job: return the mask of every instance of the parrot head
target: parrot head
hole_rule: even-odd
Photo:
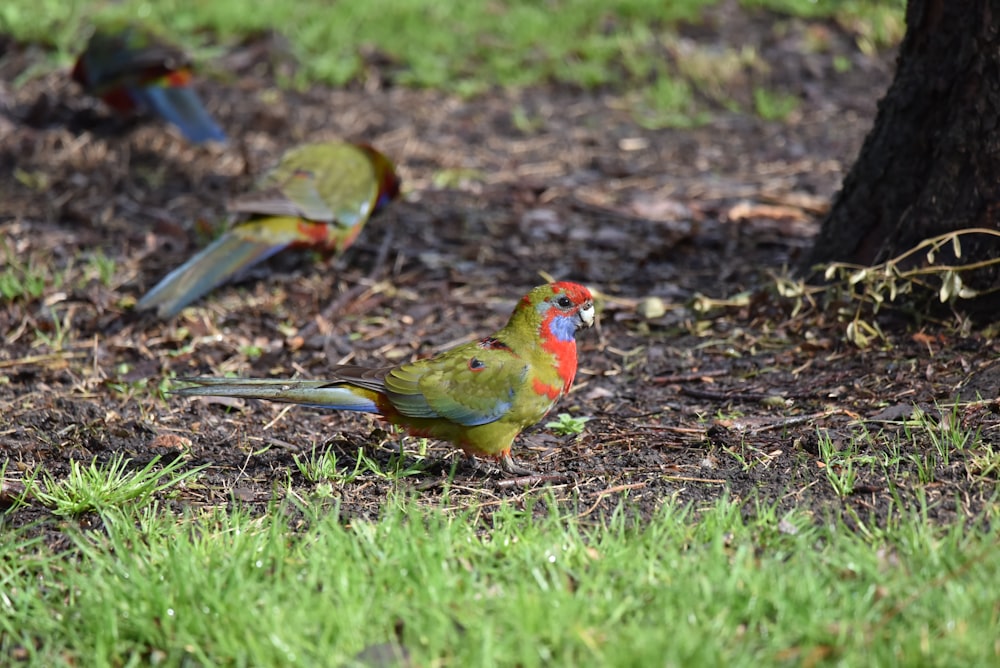
[[[392,163],[386,156],[369,144],[356,144],[368,157],[373,167],[378,184],[378,194],[373,208],[372,215],[380,211],[399,195],[401,182]]]
[[[551,330],[561,340],[570,340],[578,327],[590,327],[594,325],[595,315],[593,297],[587,288],[579,284],[568,282],[557,282],[547,286],[551,292],[536,307],[543,316],[543,320],[551,319]]]
[[[569,390],[577,369],[577,351],[575,335],[578,328],[594,326],[595,312],[592,294],[585,286],[569,282],[555,282],[534,288],[520,300],[503,331],[509,335],[528,338],[538,342],[541,350],[555,365],[555,372],[562,381],[558,386],[543,382],[536,385],[536,391],[553,401]]]
[[[511,320],[528,320],[536,331],[545,339],[566,343],[574,341],[575,332],[580,327],[589,327],[594,324],[595,314],[592,294],[586,287],[572,282],[556,282],[536,287],[523,297],[512,315]]]

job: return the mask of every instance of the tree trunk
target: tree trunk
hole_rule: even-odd
[[[933,236],[968,227],[1000,228],[1000,0],[909,0],[906,15],[907,32],[900,49],[894,81],[879,105],[876,121],[825,220],[808,262],[812,265],[836,260],[867,265],[882,262]],[[1000,258],[1000,244],[994,236],[963,237],[961,262]],[[979,288],[998,285],[999,270],[984,270],[974,277],[963,277],[966,283]],[[951,260],[943,252],[938,260]]]

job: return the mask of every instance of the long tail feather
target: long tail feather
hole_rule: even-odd
[[[195,377],[179,380],[195,385],[172,392],[184,396],[217,396],[262,399],[272,401],[298,404],[330,409],[375,413],[379,412],[374,399],[375,393],[336,381],[312,380],[286,380]]]
[[[195,91],[188,87],[169,87],[154,85],[135,91],[152,111],[179,128],[188,140],[194,143],[202,143],[208,141],[226,142],[226,136],[205,109]]]
[[[141,310],[157,308],[160,317],[171,318],[187,305],[201,297],[237,273],[256,264],[289,246],[289,242],[277,243],[272,239],[256,239],[243,235],[236,228],[229,231],[165,277],[137,303],[136,308]]]

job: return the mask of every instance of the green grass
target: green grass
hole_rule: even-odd
[[[20,300],[32,300],[41,297],[47,290],[60,287],[63,281],[63,273],[53,267],[44,265],[31,258],[26,261],[6,239],[0,239],[0,255],[3,259],[3,267],[0,271],[0,299],[9,301]]]
[[[158,469],[159,458],[154,456],[144,467],[135,471],[129,471],[130,460],[120,453],[113,456],[106,465],[99,465],[95,460],[86,466],[75,460],[71,460],[70,473],[66,478],[58,479],[45,471],[40,472],[40,485],[33,483],[33,495],[43,505],[47,506],[55,515],[79,515],[91,511],[103,513],[124,508],[130,505],[146,506],[152,503],[154,495],[160,494],[196,475],[203,467],[184,471],[184,462],[180,457]]]
[[[311,483],[325,485],[317,491],[329,489],[328,483],[343,485],[354,483],[360,476],[371,474],[378,478],[396,481],[420,474],[423,470],[424,453],[427,447],[427,439],[422,439],[421,453],[414,459],[404,454],[392,454],[384,467],[374,458],[361,449],[347,463],[339,462],[336,452],[331,449],[321,449],[314,445],[308,455],[294,455],[296,467],[305,480]]]
[[[933,415],[917,407],[904,419],[886,422],[884,428],[873,431],[865,422],[848,431],[831,432],[819,430],[816,436],[817,465],[823,469],[825,481],[833,492],[844,499],[856,494],[859,485],[867,485],[873,482],[879,487],[884,486],[893,500],[894,511],[911,512],[917,499],[942,478],[951,479],[958,475],[970,480],[993,483],[1000,473],[1000,453],[994,444],[983,438],[980,428],[964,425],[962,417],[963,403],[940,406]],[[746,473],[770,463],[771,455],[744,441],[738,446],[724,448],[723,453],[737,462]]]
[[[798,99],[793,96],[776,93],[758,87],[753,90],[754,105],[757,115],[766,120],[785,121],[798,108]]]
[[[84,281],[96,280],[105,287],[112,287],[114,283],[114,279],[117,271],[115,258],[106,256],[101,249],[97,249],[86,257],[86,269],[84,275]]]
[[[195,53],[206,65],[228,45],[250,34],[273,29],[284,35],[299,65],[291,83],[302,87],[318,81],[338,86],[365,77],[364,53],[376,50],[393,62],[391,79],[404,85],[439,88],[469,94],[499,86],[514,87],[555,82],[590,88],[601,86],[642,90],[653,87],[645,98],[647,122],[691,124],[691,84],[701,88],[701,80],[687,80],[683,61],[675,68],[667,64],[679,21],[697,22],[703,11],[718,0],[610,0],[504,0],[490,3],[459,0],[376,0],[330,3],[325,0],[301,0],[295,3],[263,0],[248,11],[244,0],[216,0],[209,3],[190,0],[124,0],[118,3],[53,0],[8,0],[0,6],[0,31],[55,48],[60,64],[67,65],[84,42],[92,25],[137,17]],[[833,17],[858,35],[858,40],[874,49],[900,39],[904,0],[744,0],[744,6],[811,18]],[[711,50],[701,54],[685,54],[679,61],[718,60]],[[739,62],[729,54],[723,54],[726,63]],[[717,84],[706,80],[709,90]]]
[[[849,665],[989,665],[997,662],[1000,632],[995,593],[1000,563],[994,556],[1000,528],[978,529],[960,524],[944,529],[929,526],[919,513],[891,529],[852,532],[836,522],[824,524],[796,514],[779,517],[765,506],[743,508],[727,499],[696,511],[666,504],[650,523],[639,526],[622,513],[601,524],[560,511],[502,505],[487,526],[472,512],[452,514],[401,498],[388,499],[381,518],[347,520],[328,508],[275,506],[263,518],[222,510],[176,517],[153,508],[105,516],[105,533],[70,529],[72,547],[66,555],[54,554],[37,541],[8,535],[0,547],[0,657],[24,657],[24,665],[343,665],[368,646],[394,641],[396,628],[417,665],[772,665],[780,662]]]

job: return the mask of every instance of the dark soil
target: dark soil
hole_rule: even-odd
[[[768,505],[882,525],[892,514],[926,504],[928,517],[940,523],[978,515],[993,500],[997,474],[984,448],[998,445],[996,402],[984,400],[937,412],[966,387],[962,399],[997,398],[997,384],[987,370],[999,345],[984,334],[885,323],[889,340],[863,351],[846,344],[834,310],[795,310],[774,294],[769,276],[798,263],[818,230],[818,221],[860,145],[892,73],[892,53],[864,56],[839,26],[729,14],[690,32],[702,46],[737,37],[756,46],[771,68],[767,85],[799,96],[800,108],[784,123],[720,111],[709,125],[691,130],[647,130],[635,123],[630,95],[551,87],[465,99],[390,86],[374,64],[368,84],[345,90],[282,91],[258,64],[271,48],[266,41],[239,47],[222,64],[234,72],[231,82],[204,86],[204,99],[233,139],[227,148],[193,148],[160,123],[115,120],[58,72],[13,85],[42,56],[33,47],[9,43],[0,68],[0,229],[7,267],[56,267],[42,296],[0,302],[0,452],[7,461],[0,505],[13,506],[21,479],[40,469],[60,479],[72,460],[103,462],[122,452],[141,466],[157,455],[209,467],[202,477],[165,501],[173,506],[244,504],[264,513],[275,496],[317,497],[294,458],[331,448],[349,472],[361,451],[388,470],[398,462],[424,468],[396,481],[368,472],[328,488],[346,515],[375,515],[394,488],[408,490],[422,503],[490,509],[500,501],[549,494],[596,518],[625,502],[644,518],[665,503],[691,504],[694,511],[722,495]],[[460,469],[448,485],[452,449],[435,442],[422,460],[418,441],[389,434],[372,417],[266,404],[159,398],[157,388],[170,374],[322,377],[331,363],[382,364],[424,356],[499,327],[517,299],[544,276],[583,282],[602,293],[600,326],[580,339],[581,369],[574,391],[557,409],[593,418],[579,437],[559,436],[542,424],[519,437],[514,456],[541,476],[516,480]],[[286,253],[236,285],[224,286],[170,323],[133,311],[134,301],[205,241],[205,232],[224,218],[225,198],[244,191],[287,147],[299,142],[334,137],[370,141],[398,162],[406,196],[369,224],[354,247],[338,259]],[[902,441],[901,464],[862,467],[851,493],[838,496],[819,448],[821,437],[844,449],[864,429],[884,437],[861,443],[861,454],[886,455],[893,437]],[[980,431],[981,445],[940,457],[924,430],[905,428],[915,405],[944,431],[956,424]],[[50,516],[31,499],[5,516],[7,526],[22,526]],[[98,251],[115,262],[110,282],[101,281],[91,259]],[[827,49],[805,54],[802,44],[820,34]],[[837,55],[852,65],[845,73],[832,66]]]

